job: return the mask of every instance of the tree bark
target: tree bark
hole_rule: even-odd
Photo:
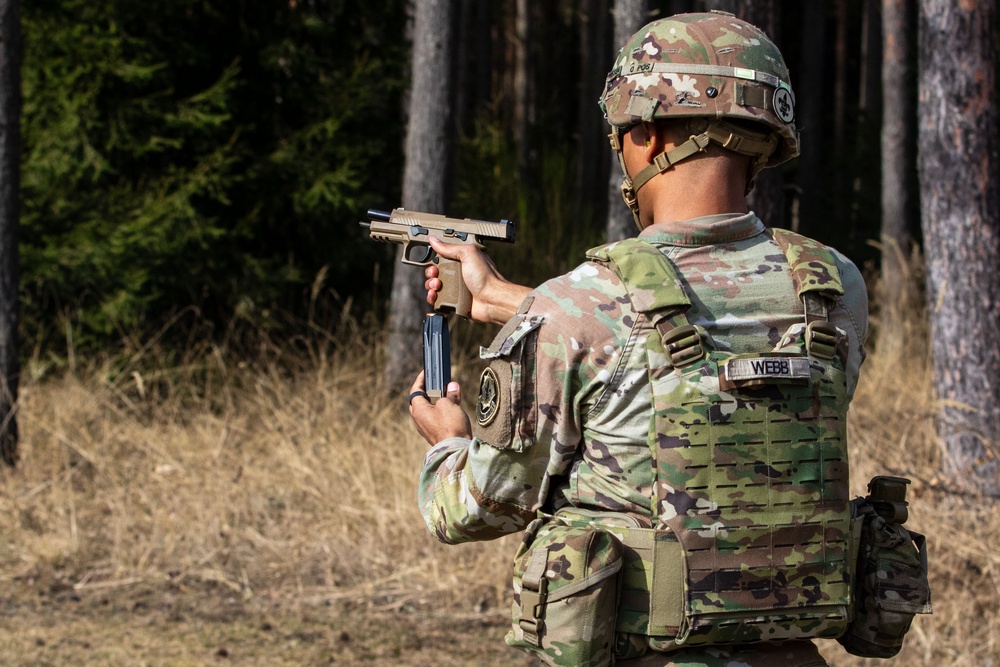
[[[849,69],[848,38],[849,25],[847,0],[834,0],[834,11],[836,26],[834,45],[834,84],[832,133],[834,150],[828,155],[828,159],[838,157],[844,159],[850,154],[849,149],[845,150],[847,135],[847,113]],[[839,221],[847,221],[849,212],[848,204],[849,200],[847,189],[849,185],[844,169],[834,168],[832,172],[832,206],[835,218]]]
[[[617,158],[609,151],[610,166],[609,171],[606,237],[609,242],[625,239],[635,234],[636,230],[632,215],[622,199],[620,187],[622,176]],[[649,17],[649,0],[615,0],[613,10],[614,29],[613,42],[613,53],[607,65],[609,71],[618,51],[623,47],[627,40],[647,22]]]
[[[938,432],[944,447],[944,468],[958,487],[973,487],[990,494],[1000,493],[1000,463],[996,454],[1000,429],[1000,347],[996,339],[1000,326],[1000,200],[995,56],[997,8],[995,0],[922,0],[919,18],[919,161],[922,215],[927,263],[927,286],[935,385],[939,399]]]
[[[533,183],[531,130],[535,122],[535,98],[533,61],[531,57],[531,43],[534,28],[531,13],[532,7],[528,0],[516,0],[514,69],[515,141],[518,153],[518,167],[519,179],[522,189],[530,187]]]
[[[881,162],[882,166],[881,210],[881,275],[879,303],[883,304],[879,321],[883,335],[893,335],[901,326],[896,317],[904,311],[900,308],[891,308],[887,305],[913,293],[907,261],[912,249],[912,234],[917,214],[913,175],[916,170],[916,148],[914,137],[916,130],[915,74],[912,65],[912,39],[916,7],[909,0],[882,0],[882,21],[883,25]],[[913,307],[911,303],[904,303],[902,308]]]
[[[755,179],[755,187],[747,199],[748,207],[764,222],[771,227],[785,227],[785,194],[784,171],[781,167],[763,170]],[[733,12],[737,17],[758,27],[780,48],[781,41],[780,26],[780,13],[777,0],[739,0],[733,2],[734,6]]]
[[[858,68],[859,77],[856,125],[853,132],[854,148],[851,158],[854,165],[866,165],[877,164],[879,157],[874,139],[880,118],[881,68],[881,0],[863,0],[862,7],[860,49]],[[866,230],[862,229],[863,210],[867,208],[866,203],[874,198],[876,185],[871,173],[861,167],[854,170],[849,195],[850,208],[846,226],[848,246],[853,246],[867,237]]]
[[[604,201],[595,202],[588,194],[599,192],[601,185],[608,179],[607,144],[602,133],[604,124],[596,102],[602,91],[606,73],[610,68],[611,62],[608,58],[607,16],[609,12],[608,0],[586,0],[578,5],[580,81],[578,90],[577,147],[576,191],[581,194],[576,198],[575,217],[581,221],[585,214],[599,215],[604,207]]]
[[[412,78],[406,141],[402,207],[410,210],[443,213],[447,203],[451,169],[453,132],[451,123],[453,90],[452,65],[454,0],[416,0],[412,51]],[[430,308],[425,299],[423,270],[401,264],[402,252],[400,247],[394,273],[389,321],[389,342],[385,378],[390,386],[396,387],[412,380],[422,366],[422,319]]]
[[[21,53],[21,33],[19,0],[0,0],[0,459],[12,467],[18,460],[17,402],[19,377],[18,344],[18,304],[19,262],[18,239],[20,167]]]
[[[797,177],[800,219],[796,216],[791,225],[795,230],[807,234],[812,233],[811,228],[822,209],[822,188],[826,176],[823,172],[823,167],[828,130],[823,121],[823,112],[826,101],[823,83],[824,79],[826,44],[826,27],[829,10],[829,0],[811,0],[803,4],[801,64],[798,80],[794,87],[797,99],[797,125],[800,129],[800,156],[798,160]]]

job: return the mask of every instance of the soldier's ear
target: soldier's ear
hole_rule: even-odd
[[[659,154],[663,152],[665,146],[663,137],[655,123],[644,122],[642,124],[646,139],[645,142],[644,157],[648,163],[652,164],[654,160]]]

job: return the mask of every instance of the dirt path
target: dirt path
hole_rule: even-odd
[[[286,591],[258,594],[248,601],[226,588],[136,585],[109,590],[86,590],[18,583],[0,590],[0,641],[4,666],[118,665],[393,665],[406,666],[533,665],[532,661],[503,646],[507,614],[494,610],[478,614],[457,614],[439,610],[406,608],[394,611],[328,601],[307,592],[293,596]]]

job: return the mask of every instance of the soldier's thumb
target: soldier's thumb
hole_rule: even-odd
[[[455,403],[457,404],[461,402],[461,389],[459,383],[453,381],[448,384],[446,391],[446,396]]]

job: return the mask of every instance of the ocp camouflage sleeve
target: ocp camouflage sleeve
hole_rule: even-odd
[[[623,321],[608,309],[607,294],[616,291],[625,294],[612,272],[588,262],[569,274],[543,284],[527,298],[521,312],[509,322],[480,356],[489,363],[481,378],[473,441],[451,439],[429,450],[420,479],[420,507],[429,529],[442,541],[449,543],[491,539],[523,529],[538,511],[552,504],[554,488],[565,481],[579,452],[584,416],[600,398],[599,390],[610,378],[609,368],[628,338],[631,320]]]

